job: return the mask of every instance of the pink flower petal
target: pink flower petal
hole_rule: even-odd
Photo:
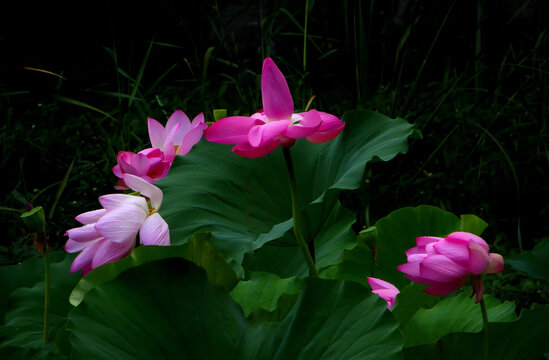
[[[131,164],[131,165],[135,170],[135,172],[128,172],[128,173],[140,176],[146,175],[149,169],[149,160],[145,155],[141,154],[136,154],[136,155],[132,157]]]
[[[383,280],[371,277],[367,277],[368,282],[372,290],[372,292],[378,295],[385,300],[388,304],[388,309],[390,310],[394,304],[397,295],[400,291],[394,285]]]
[[[248,141],[252,147],[264,147],[269,143],[273,141],[283,134],[290,124],[290,120],[280,120],[278,121],[273,121],[265,124],[257,125],[251,128],[248,135]]]
[[[148,211],[144,213],[143,209],[137,206],[130,204],[110,211],[96,223],[95,228],[98,232],[110,241],[121,243],[135,242],[135,239],[138,232],[148,215]]]
[[[140,230],[140,240],[141,244],[146,245],[154,245],[169,246],[170,244],[169,230],[168,225],[164,219],[157,213],[154,213],[148,217],[143,224]]]
[[[99,210],[95,210],[83,213],[74,218],[78,221],[83,224],[91,224],[97,222],[102,216],[106,214],[106,210],[104,209],[97,209]]]
[[[426,293],[439,296],[449,294],[457,290],[462,287],[465,283],[469,277],[461,278],[455,280],[451,282],[439,283],[431,285],[423,291]]]
[[[420,277],[420,273],[419,262],[410,262],[397,266],[397,270],[411,276],[418,277]]]
[[[433,255],[425,258],[419,265],[421,277],[427,279],[442,283],[452,282],[467,275],[469,270],[443,255]]]
[[[376,294],[386,301],[387,303],[387,308],[390,310],[394,305],[396,299],[396,295],[400,292],[399,291],[395,292],[394,290],[386,289],[379,289],[381,290],[377,290],[371,291]]]
[[[433,244],[435,251],[439,254],[444,255],[456,262],[462,265],[467,266],[469,261],[469,250],[466,246],[450,241],[445,240],[447,239],[443,239]]]
[[[191,124],[191,127],[194,128],[198,127],[202,127],[205,125],[204,130],[207,125],[205,122],[205,118],[203,113],[199,113],[193,120]]]
[[[83,250],[87,247],[91,245],[93,242],[93,240],[88,242],[79,242],[72,239],[68,239],[66,243],[64,248],[66,252],[72,253],[79,252]],[[100,237],[98,238],[94,240],[97,240],[104,239],[102,238],[104,237]]]
[[[490,253],[489,256],[489,264],[484,271],[486,273],[492,273],[490,274],[497,273],[503,271],[504,265],[504,261],[503,257],[499,254],[495,253]]]
[[[318,131],[307,137],[307,140],[314,143],[320,143],[325,142],[331,140],[337,136],[345,127],[345,123],[335,116],[334,115],[322,112],[318,112],[322,121]]]
[[[191,124],[190,120],[184,112],[180,110],[176,110],[169,118],[166,124],[166,132],[169,133],[177,126],[180,129],[176,133],[175,137],[173,138],[173,142],[176,144],[180,142],[184,136],[191,128]]]
[[[144,211],[148,211],[148,207],[147,203],[145,199],[139,196],[135,196],[127,194],[107,194],[99,197],[99,201],[105,210],[110,211],[116,209],[120,207],[132,204],[141,207]]]
[[[117,185],[114,186],[115,189],[120,190],[127,190],[129,189],[122,179],[119,178],[117,182]]]
[[[122,170],[121,166],[118,164],[112,168],[112,170],[115,175],[116,176],[120,178],[121,177],[122,177],[124,172]]]
[[[93,243],[89,246],[84,249],[75,259],[71,265],[70,272],[71,273],[75,272],[82,269],[82,274],[85,275],[91,270],[91,265],[93,257],[98,248],[107,240],[103,238]]]
[[[488,251],[478,244],[473,242],[468,244],[469,255],[468,268],[471,273],[476,275],[481,273],[488,267],[490,260],[489,256]]]
[[[428,244],[433,242],[437,242],[438,241],[443,240],[443,238],[431,236],[424,236],[416,238],[416,243],[418,247],[424,247]]]
[[[296,139],[299,138],[305,138],[317,131],[321,123],[320,115],[316,110],[312,110],[304,114],[303,119],[298,123],[288,127],[285,132],[285,136]]]
[[[367,280],[372,290],[387,289],[392,289],[396,291],[398,291],[398,289],[392,284],[386,281],[376,278],[371,277],[367,277]]]
[[[148,129],[150,141],[153,148],[157,148],[162,149],[167,133],[165,129],[157,120],[148,117]]]
[[[427,255],[428,256],[435,255],[436,253],[436,252],[434,248],[435,242],[433,242],[425,245],[425,252]]]
[[[113,262],[122,258],[129,254],[135,246],[135,242],[127,242],[121,243],[110,241],[105,241],[99,246],[94,255],[92,261],[91,265],[92,269],[107,263]]]
[[[148,148],[143,150],[142,150],[137,154],[141,154],[144,155],[148,158],[150,159],[153,158],[161,158],[163,157],[163,153],[161,149],[157,148]]]
[[[257,158],[266,155],[276,149],[280,145],[279,141],[275,139],[271,142],[267,144],[263,147],[255,147],[251,146],[248,142],[239,144],[233,147],[232,151],[238,155],[243,157],[252,158]]]
[[[489,252],[489,247],[487,243],[481,238],[478,236],[471,233],[465,232],[455,232],[450,234],[445,237],[448,241],[455,241],[460,243],[465,242],[469,243],[473,242],[479,245],[487,251],[485,252]]]
[[[409,263],[419,263],[425,259],[428,255],[424,253],[419,253],[415,254],[408,254],[407,259]]]
[[[408,257],[412,255],[422,254],[426,255],[425,253],[425,249],[423,248],[414,247],[409,249],[405,252]]]
[[[410,280],[419,284],[428,285],[440,284],[439,283],[439,282],[421,277],[422,276],[404,275],[404,277]]]
[[[151,200],[151,204],[153,208],[158,210],[160,208],[163,198],[163,194],[161,190],[156,186],[150,183],[139,177],[129,174],[125,174],[124,179],[125,183],[132,189],[147,197]],[[148,213],[148,206],[147,211]]]
[[[128,152],[122,152],[124,153],[121,157],[119,152],[118,160],[118,164],[122,173],[137,173],[137,170],[132,166],[131,161],[132,159],[136,154]]]
[[[261,81],[262,100],[264,112],[270,120],[277,120],[290,119],[294,110],[292,97],[287,83],[283,75],[271,58],[266,58],[263,65]]]
[[[248,133],[251,128],[256,125],[263,124],[263,121],[248,117],[236,116],[232,116],[217,121],[204,130],[204,135],[207,141],[224,144],[237,144],[249,141],[248,140]]]
[[[160,149],[165,153],[170,153],[172,150],[178,139],[182,137],[180,129],[181,124],[176,123],[167,134],[165,139],[164,140],[163,147]]]
[[[342,121],[336,116],[335,115],[324,112],[319,111],[319,116],[320,114],[322,124],[321,125],[319,129],[319,131],[324,131],[336,128],[341,126]]]
[[[74,241],[81,242],[87,242],[95,240],[102,236],[95,230],[94,225],[96,224],[87,224],[80,227],[67,230],[66,235]]]
[[[199,142],[202,137],[205,128],[207,128],[207,124],[203,123],[198,126],[194,128],[189,131],[178,145],[176,153],[178,155],[186,155],[195,144]]]

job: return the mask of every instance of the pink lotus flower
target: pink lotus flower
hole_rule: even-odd
[[[427,236],[416,238],[417,246],[406,251],[408,262],[396,268],[406,274],[405,277],[415,282],[429,286],[424,292],[434,295],[444,295],[449,294],[463,286],[468,279],[472,277],[473,287],[473,296],[475,293],[477,303],[483,298],[483,290],[482,273],[497,273],[503,271],[503,259],[501,255],[494,253],[489,253],[489,247],[483,239],[473,234],[465,232],[454,232],[443,238]]]
[[[65,235],[69,237],[64,249],[69,253],[81,252],[72,263],[70,273],[82,270],[82,275],[85,275],[98,266],[121,259],[130,253],[135,246],[137,233],[139,233],[141,245],[170,245],[168,224],[157,212],[161,205],[163,195],[160,189],[137,176],[127,174],[122,178],[130,188],[141,193],[150,199],[150,207],[144,197],[125,194],[112,194],[98,197],[103,209],[91,211],[81,214],[75,218],[84,226],[68,230]]]
[[[387,301],[388,307],[389,311],[392,308],[395,302],[397,294],[399,294],[400,291],[392,284],[383,280],[371,277],[367,277],[368,282],[372,290],[372,292],[378,295],[386,301]]]
[[[345,125],[340,119],[333,115],[313,110],[303,113],[293,113],[294,109],[293,102],[286,80],[271,58],[266,58],[263,65],[261,81],[262,100],[264,111],[253,114],[251,117],[235,116],[220,119],[204,131],[205,136],[208,141],[225,144],[236,144],[231,151],[241,156],[251,158],[261,157],[271,152],[279,146],[286,147],[292,146],[297,138],[305,138],[311,142],[316,143],[326,142],[336,137],[343,129]]]
[[[129,189],[123,179],[125,174],[131,174],[139,177],[151,183],[163,178],[167,175],[171,166],[171,161],[166,160],[163,152],[157,148],[151,148],[140,151],[136,154],[132,152],[120,151],[117,157],[117,164],[112,169],[113,173],[119,178],[118,182],[115,188],[121,190]]]
[[[160,149],[164,153],[166,160],[172,162],[175,155],[186,155],[194,145],[199,142],[205,129],[208,128],[202,112],[194,118],[192,123],[183,111],[177,110],[171,115],[166,124],[166,127],[162,126],[157,120],[148,117],[148,125],[149,135],[152,147]]]

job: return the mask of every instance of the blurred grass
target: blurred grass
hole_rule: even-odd
[[[548,5],[538,0],[520,4],[491,1],[466,2],[404,1],[281,1],[259,1],[246,3],[209,1],[190,11],[183,5],[152,10],[164,14],[165,29],[151,25],[133,34],[123,32],[116,11],[108,15],[112,29],[100,45],[85,50],[91,59],[82,58],[76,63],[46,61],[36,54],[2,67],[0,80],[1,152],[2,173],[0,201],[1,223],[0,264],[16,263],[35,253],[18,216],[27,204],[42,205],[49,214],[48,229],[54,249],[64,246],[64,231],[77,225],[75,215],[98,207],[97,196],[112,192],[116,179],[111,171],[118,151],[138,151],[148,146],[147,116],[164,122],[176,108],[185,111],[191,118],[203,111],[208,121],[213,121],[213,109],[227,109],[229,115],[251,114],[261,107],[260,74],[263,57],[272,56],[288,79],[297,111],[309,107],[340,115],[356,108],[367,108],[408,119],[419,126],[424,138],[412,140],[409,153],[388,163],[374,163],[367,167],[361,189],[341,195],[343,202],[357,214],[357,231],[399,207],[430,203],[457,214],[474,213],[490,223],[485,239],[506,253],[531,248],[537,239],[549,235],[549,157],[547,125],[549,38],[541,15]],[[2,45],[9,46],[10,37],[5,35]]]

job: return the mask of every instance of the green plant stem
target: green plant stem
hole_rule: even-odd
[[[304,255],[306,263],[309,269],[309,275],[312,277],[318,277],[318,273],[313,259],[303,236],[301,229],[300,208],[298,198],[296,182],[291,156],[289,148],[283,148],[284,157],[289,175],[290,187],[292,202],[293,224],[294,233],[299,247]]]
[[[45,239],[44,250],[45,277],[45,281],[44,304],[44,318],[43,339],[43,343],[46,344],[48,339],[49,313],[50,301],[51,276],[50,271],[50,267],[49,248],[47,243],[47,239]]]
[[[481,309],[483,320],[483,326],[484,348],[484,359],[487,360],[489,359],[489,341],[487,329],[488,327],[488,318],[486,306],[483,297],[480,302]]]
[[[303,54],[303,69],[304,73],[306,72],[307,56],[306,58],[307,52],[307,29],[308,19],[309,5],[309,1],[305,0],[305,10],[304,29],[304,33]]]

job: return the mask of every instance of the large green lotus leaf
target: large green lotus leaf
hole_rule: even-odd
[[[8,299],[9,307],[5,317],[5,323],[0,328],[0,339],[1,347],[15,347],[41,349],[52,351],[51,340],[58,330],[63,326],[71,306],[68,300],[69,295],[81,275],[69,273],[70,265],[74,258],[74,254],[67,254],[63,261],[50,263],[51,277],[49,323],[49,343],[45,348],[43,342],[44,300],[44,293],[45,283],[43,278],[32,287],[22,287],[13,291]],[[54,260],[59,256],[54,254]]]
[[[375,226],[377,233],[376,248],[376,265],[372,276],[380,278],[391,283],[400,288],[410,283],[396,267],[407,262],[406,250],[416,246],[416,238],[422,236],[436,236],[443,237],[450,233],[464,229],[473,230],[483,230],[480,219],[475,216],[470,215],[459,218],[453,214],[437,207],[426,205],[415,207],[409,207],[398,209],[376,222]]]
[[[456,296],[447,298],[441,301],[430,309],[419,309],[401,328],[405,347],[415,346],[435,342],[440,338],[450,333],[457,332],[467,332],[474,333],[479,332],[482,328],[482,316],[480,304],[475,304],[474,299],[470,298],[468,294],[462,292]],[[487,310],[489,322],[511,322],[516,320],[515,305],[510,302],[501,303],[496,299],[485,294],[484,298]]]
[[[549,283],[549,237],[540,242],[530,251],[526,251],[521,254],[518,254],[505,259],[506,262],[516,269],[523,271],[534,278],[542,280]]]
[[[23,360],[62,360],[67,358],[65,356],[48,351],[29,348],[23,348],[7,346],[8,347],[0,347],[0,358],[4,360]]]
[[[212,235],[208,233],[195,233],[187,243],[179,246],[141,246],[132,251],[130,255],[118,261],[100,266],[81,279],[70,295],[70,301],[75,307],[81,302],[88,291],[99,284],[113,279],[125,270],[147,262],[167,258],[176,257],[183,258],[192,262],[205,269],[209,278],[212,283],[222,286],[229,290],[233,288],[237,282],[237,277],[232,267],[227,262],[215,247],[211,244]]]
[[[67,328],[71,331],[72,356],[76,359],[211,359],[234,358],[239,344],[244,338],[247,325],[241,309],[230,297],[224,289],[213,284],[208,280],[205,271],[180,258],[170,258],[145,263],[140,266],[130,268],[119,275],[115,279],[99,284],[89,291],[81,303],[70,312]]]
[[[488,322],[489,360],[538,360],[543,359],[545,354],[549,351],[549,343],[546,338],[549,331],[549,306],[537,306],[532,309],[523,309],[518,319],[511,322]],[[437,342],[403,349],[406,360],[432,360],[445,359],[450,360],[473,359],[484,359],[483,351],[484,337],[482,333],[452,333],[440,338]]]
[[[160,213],[169,224],[171,237],[174,244],[185,243],[193,233],[200,230],[210,232],[214,235],[215,245],[229,261],[240,265],[244,255],[260,248],[268,242],[282,238],[292,227],[292,217],[288,175],[281,148],[259,159],[246,159],[232,153],[229,146],[202,141],[188,154],[175,160],[168,176],[156,183],[164,191],[164,200]],[[348,113],[343,118],[347,125],[342,134],[332,141],[321,144],[312,144],[304,140],[298,140],[291,151],[298,187],[299,198],[304,214],[308,241],[317,241],[316,235],[333,233],[344,234],[346,229],[322,229],[326,219],[313,218],[307,214],[323,214],[327,217],[334,215],[332,209],[338,190],[353,189],[359,186],[366,163],[374,158],[388,160],[407,150],[407,140],[413,131],[413,126],[402,119],[391,119],[375,112],[359,110]],[[342,241],[339,248],[324,249],[322,245],[317,246],[319,261],[326,257],[329,262],[341,257],[343,249],[350,246],[349,242]],[[329,191],[333,193],[328,201],[323,201]],[[309,209],[314,202],[319,204]]]
[[[114,279],[98,285],[91,290],[80,304],[70,312],[68,328],[71,332],[72,358],[115,359],[331,359],[399,359],[402,344],[395,319],[386,309],[386,303],[359,284],[341,281],[306,278],[294,308],[282,322],[268,323],[249,322],[240,307],[223,288],[209,282],[203,270],[182,259],[173,258],[151,262],[129,269]]]
[[[269,319],[282,319],[289,311],[293,305],[301,288],[301,279],[297,277],[282,279],[273,274],[264,272],[251,272],[249,280],[239,282],[229,295],[238,303],[239,303],[247,317],[252,313],[256,315],[263,316]],[[267,316],[275,312],[277,313],[272,316]]]
[[[356,237],[350,226],[356,221],[354,214],[347,209],[343,208],[337,199],[331,201],[332,207],[324,206],[328,202],[311,204],[304,212],[304,229],[305,237],[314,238],[314,248],[310,251],[314,255],[317,269],[322,269],[341,262],[343,258],[343,252],[347,249],[352,249],[357,245]],[[267,243],[261,248],[255,251],[252,256],[247,256],[243,265],[249,271],[262,271],[274,273],[283,278],[294,276],[306,276],[308,272],[303,255],[297,247],[293,231],[288,231],[281,239]]]
[[[356,220],[354,213],[342,206],[333,192],[325,196],[324,203],[315,203],[308,206],[304,212],[304,236],[314,239],[314,251],[316,267],[320,270],[329,266],[340,263],[343,258],[343,251],[352,249],[357,246],[356,236],[351,227]],[[296,244],[295,239],[292,244]]]
[[[3,324],[5,314],[8,309],[8,296],[16,289],[22,287],[32,287],[38,282],[44,279],[44,262],[42,257],[38,258],[29,258],[20,264],[5,266],[0,266],[0,324]],[[50,252],[50,261],[54,263],[57,262],[62,261],[66,254],[65,252]]]
[[[348,250],[344,250],[342,261],[338,264],[327,268],[321,273],[321,277],[331,279],[342,279],[356,281],[368,287],[367,277],[373,273],[374,261],[372,250],[361,240],[359,235],[355,248]]]
[[[423,291],[428,286],[412,282],[403,288],[400,289],[400,293],[397,295],[395,304],[392,310],[393,313],[397,319],[400,327],[403,327],[416,312],[421,309],[427,309],[432,307],[445,298],[441,296],[435,296],[428,294]]]
[[[395,319],[387,309],[386,302],[358,283],[314,278],[306,278],[304,287],[291,313],[282,322],[257,326],[252,331],[246,346],[246,359],[401,359],[402,344]]]
[[[256,250],[252,253],[246,254],[243,263],[244,268],[249,272],[267,272],[275,274],[281,278],[288,278],[294,276],[304,277],[308,275],[308,269],[302,253],[299,248],[290,242],[276,241]],[[288,233],[281,239],[287,241],[295,241],[293,236]]]
[[[408,148],[407,139],[413,134],[415,127],[401,118],[392,119],[382,114],[373,111],[363,110],[355,110],[345,114],[342,119],[346,123],[346,127],[342,134],[329,142],[321,144],[315,144],[305,141],[298,142],[292,152],[299,154],[293,157],[293,162],[296,169],[297,184],[300,191],[302,203],[317,202],[322,200],[328,189],[349,190],[358,188],[364,172],[365,164],[373,159],[387,161],[393,159],[397,154],[406,152]]]
[[[461,222],[460,231],[468,232],[479,235],[488,227],[488,223],[483,220],[475,215],[471,214],[465,214],[460,216]]]

